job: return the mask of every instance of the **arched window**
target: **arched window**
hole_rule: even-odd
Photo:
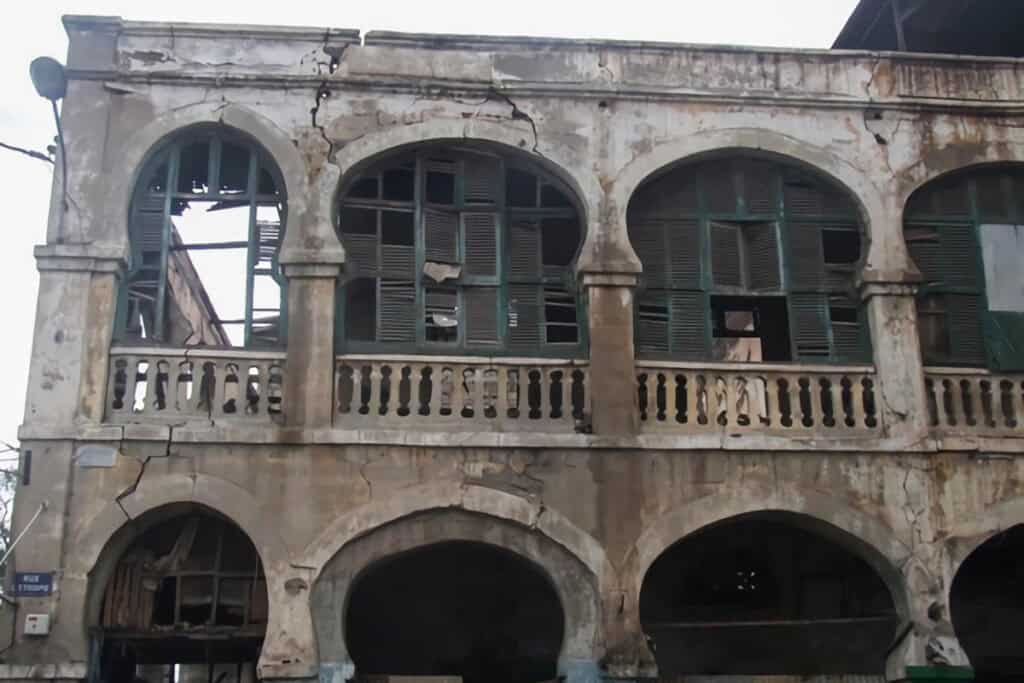
[[[860,217],[852,199],[824,178],[795,167],[763,158],[740,157],[705,161],[677,166],[643,183],[630,201],[628,216],[629,237],[644,267],[636,307],[636,345],[641,357],[686,360],[841,362],[864,362],[871,358],[867,325],[853,285],[864,252]]]
[[[254,346],[258,348],[283,344],[284,301],[277,257],[285,224],[286,201],[281,174],[267,153],[254,141],[224,126],[203,126],[183,131],[159,149],[144,167],[133,196],[129,230],[131,247],[129,271],[119,294],[118,337],[121,342],[148,341],[171,345]]]
[[[562,183],[533,168],[485,148],[432,146],[392,156],[372,166],[348,184],[341,201],[339,230],[347,254],[345,282],[339,300],[340,345],[349,352],[414,351],[433,353],[576,355],[583,351],[584,333],[573,268],[583,233],[578,211]]]
[[[1020,286],[1024,273],[1024,168],[1005,166],[964,171],[931,182],[912,194],[904,213],[904,236],[910,255],[925,279],[918,295],[918,323],[924,362],[936,365],[986,366],[1003,370],[1024,370],[1024,291]]]

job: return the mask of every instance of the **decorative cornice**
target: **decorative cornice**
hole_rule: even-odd
[[[122,273],[126,266],[126,259],[123,248],[90,244],[46,244],[36,246],[34,250],[38,271],[47,271]]]

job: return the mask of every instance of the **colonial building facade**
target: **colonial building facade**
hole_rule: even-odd
[[[68,17],[67,197],[57,179],[46,241],[35,250],[41,278],[13,533],[25,532],[8,574],[14,632],[0,674],[9,680],[341,682],[399,675],[482,681],[874,682],[912,680],[1019,681],[1024,543],[1024,152],[1022,63],[1014,59],[591,41],[133,22],[107,17]]]

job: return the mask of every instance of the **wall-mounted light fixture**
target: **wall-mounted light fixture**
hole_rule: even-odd
[[[67,80],[64,68],[58,61],[49,57],[39,57],[30,62],[30,77],[37,92],[41,97],[50,100],[56,126],[61,166],[62,194],[62,209],[58,223],[57,240],[58,244],[63,241],[63,232],[64,216],[68,209],[67,172],[66,152],[60,115],[57,106],[57,101],[65,97],[67,86]]]

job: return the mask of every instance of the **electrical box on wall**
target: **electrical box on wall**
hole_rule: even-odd
[[[50,614],[26,614],[24,633],[27,635],[39,636],[48,635],[50,630]]]

